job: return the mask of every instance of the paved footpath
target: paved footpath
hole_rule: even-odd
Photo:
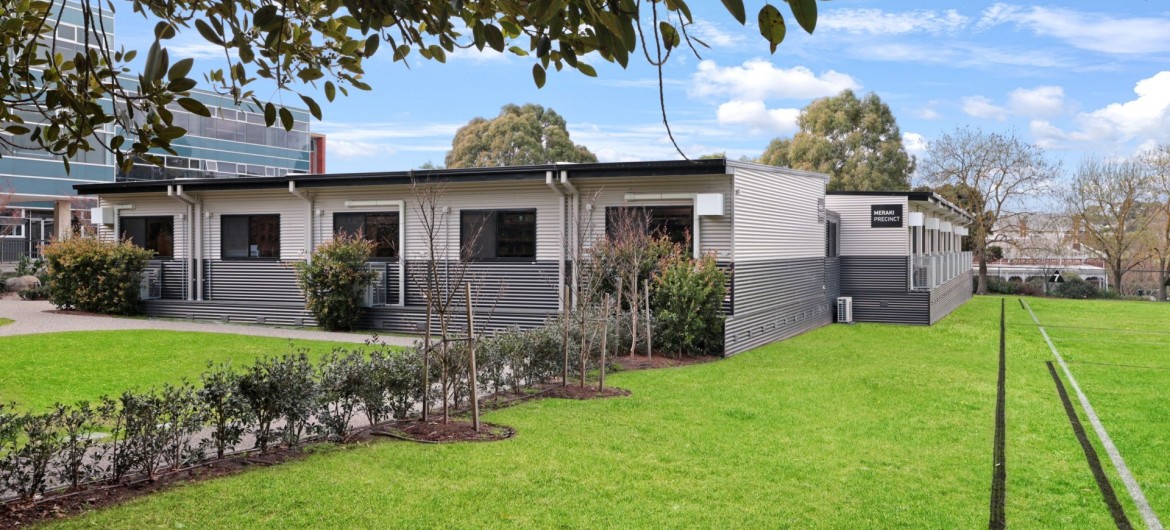
[[[57,332],[112,330],[167,330],[235,334],[293,339],[361,343],[370,338],[369,334],[328,332],[305,329],[282,328],[270,326],[236,324],[101,316],[74,315],[50,312],[56,308],[46,301],[28,301],[7,298],[0,300],[0,318],[15,320],[12,324],[0,326],[0,336],[22,335]],[[411,346],[415,338],[407,336],[379,336],[379,340],[389,345]]]

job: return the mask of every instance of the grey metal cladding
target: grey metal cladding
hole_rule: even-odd
[[[291,263],[274,261],[238,260],[227,261],[207,261],[204,281],[205,299],[212,300],[255,302],[259,304],[274,302],[304,304],[305,300],[299,288],[295,270]]]
[[[735,314],[727,320],[725,332],[725,355],[731,355],[805,332],[832,322],[831,304],[826,296],[826,265],[824,257],[760,262],[737,262],[735,268]]]
[[[414,334],[422,332],[425,328],[425,307],[378,307],[365,309],[360,327],[394,332]],[[539,326],[557,314],[553,311],[491,310],[476,310],[474,314],[476,330],[498,331],[514,326],[524,329],[531,329]],[[465,307],[454,307],[453,312],[456,316],[451,323],[457,331],[466,328],[465,319],[466,311]],[[437,325],[434,319],[431,325]]]
[[[167,260],[155,262],[161,270],[162,293],[161,294],[163,299],[182,300],[186,298],[186,260]]]
[[[962,274],[931,291],[930,306],[930,323],[934,324],[971,299],[973,295],[972,274],[969,270],[966,274]]]
[[[258,304],[250,302],[215,301],[150,300],[143,302],[144,311],[147,315],[159,317],[200,320],[209,320],[255,324],[269,324],[303,326],[316,326],[316,321],[302,304]]]
[[[853,296],[853,316],[855,322],[876,322],[926,325],[930,323],[930,293],[925,291],[919,292],[908,292],[908,258],[904,256],[840,256],[840,296]]]
[[[841,290],[841,263],[839,257],[825,258],[825,276],[826,296],[831,304],[835,304],[835,299],[840,296]]]
[[[908,288],[908,256],[840,256],[841,296],[856,296],[874,292],[906,292]]]
[[[556,311],[558,307],[558,265],[556,261],[542,262],[472,262],[468,268],[466,279],[472,283],[475,306],[483,308],[488,307]],[[425,306],[423,294],[426,276],[427,262],[419,260],[407,260],[406,304],[410,306]],[[455,282],[461,264],[457,262],[439,262],[439,279],[444,282],[449,275]],[[462,291],[454,294],[457,305],[462,303]]]

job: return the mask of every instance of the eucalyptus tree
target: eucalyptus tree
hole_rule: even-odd
[[[267,126],[292,127],[293,113],[282,105],[260,102],[256,91],[296,94],[317,120],[323,111],[313,95],[321,92],[329,102],[351,90],[371,90],[365,78],[366,62],[382,49],[396,62],[408,63],[414,59],[442,62],[456,49],[489,50],[531,58],[534,84],[544,86],[548,70],[572,69],[591,77],[598,74],[592,63],[603,60],[626,68],[640,45],[646,61],[658,71],[660,103],[662,99],[662,67],[674,52],[688,49],[696,55],[704,43],[689,32],[695,19],[686,0],[537,0],[526,2],[495,0],[289,0],[130,0],[125,3],[133,13],[155,23],[140,72],[129,68],[140,50],[116,48],[107,38],[115,3],[82,1],[73,4],[82,11],[81,50],[73,51],[58,43],[54,25],[64,14],[66,0],[6,1],[0,33],[0,125],[8,135],[0,135],[0,147],[40,149],[61,157],[65,163],[79,152],[105,148],[115,154],[117,162],[126,168],[137,156],[158,162],[148,151],[154,147],[171,153],[171,142],[187,133],[175,122],[171,110],[178,107],[205,117],[211,112],[190,93],[198,87],[214,90],[263,111]],[[192,73],[193,59],[171,56],[167,45],[181,34],[189,34],[222,51],[224,66],[204,73],[200,83]],[[757,28],[773,52],[787,34],[784,18],[777,6],[765,2],[757,14]],[[789,0],[788,7],[803,30],[812,33],[818,16],[816,0]],[[743,0],[722,0],[726,10],[742,25],[748,20]]]
[[[504,106],[497,117],[489,120],[481,117],[475,118],[457,131],[452,141],[452,149],[446,154],[445,165],[450,168],[484,167],[528,165],[562,162],[578,163],[597,162],[597,157],[585,147],[572,142],[565,120],[552,109],[529,103],[522,106],[511,104]]]
[[[900,130],[890,109],[877,95],[871,92],[860,99],[848,88],[836,96],[817,99],[802,110],[798,118],[799,130],[792,138],[773,139],[759,159],[761,163],[827,173],[830,177],[829,190],[892,191],[909,190],[910,176],[915,170],[916,159],[905,150]]]

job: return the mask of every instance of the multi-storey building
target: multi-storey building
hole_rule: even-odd
[[[191,96],[205,104],[212,112],[211,118],[194,115],[175,105],[171,106],[175,125],[187,129],[187,134],[171,144],[177,156],[161,152],[162,166],[139,162],[126,174],[115,168],[114,156],[103,148],[80,153],[71,159],[68,173],[59,156],[36,149],[0,149],[0,211],[7,204],[7,211],[0,212],[0,262],[10,262],[22,255],[35,254],[38,246],[54,234],[54,216],[77,201],[73,185],[113,182],[189,178],[274,177],[303,173],[324,172],[324,136],[311,134],[309,126],[310,114],[304,109],[291,109],[296,123],[290,132],[280,127],[265,127],[262,110],[238,105],[229,97],[208,91],[193,91]],[[60,21],[55,27],[56,51],[68,56],[84,49],[87,43],[84,18],[79,0],[68,0],[61,6]],[[101,17],[101,25],[108,29],[104,35],[90,33],[88,41],[92,47],[104,40],[112,47],[114,36],[114,18],[108,11]],[[99,135],[103,141],[113,132],[113,128]]]

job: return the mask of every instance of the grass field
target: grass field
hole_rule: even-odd
[[[65,528],[233,528],[694,527],[846,527],[973,528],[987,525],[996,385],[999,298],[977,298],[934,327],[872,325],[830,326],[720,362],[677,369],[614,374],[611,383],[632,390],[632,397],[598,401],[543,400],[487,414],[485,420],[515,426],[519,435],[507,442],[434,446],[397,442],[321,448],[304,460],[237,476],[188,485],[58,524]],[[1007,521],[1017,528],[1106,528],[1114,525],[1071,429],[1045,362],[1053,358],[1028,315],[1013,298],[1007,308]],[[1110,371],[1094,377],[1081,363],[1071,365],[1102,416],[1141,479],[1165,485],[1158,429],[1132,425],[1144,416],[1160,418],[1154,388],[1118,389],[1159,383],[1157,377],[1110,379]],[[1115,330],[1114,315],[1143,314],[1153,304],[1111,303],[1084,310],[1081,302],[1034,300],[1041,321],[1086,322]],[[1069,350],[1069,359],[1086,360],[1098,349],[1086,341],[1080,351]],[[1111,476],[1134,524],[1141,523],[1110,467]],[[1133,329],[1157,331],[1156,318],[1146,328],[1133,322]],[[1147,491],[1158,508],[1167,498]],[[1113,356],[1137,355],[1120,346]]]
[[[279,355],[291,352],[289,340],[229,334],[138,330],[120,331],[74,332],[0,337],[0,402],[18,402],[22,407],[39,408],[51,406],[54,402],[71,403],[81,400],[94,400],[104,394],[115,395],[129,389],[142,388],[164,382],[175,382],[183,378],[195,381],[210,361],[221,362],[230,361],[239,366],[247,366],[255,357]],[[318,356],[331,351],[335,346],[354,348],[354,344],[295,340],[294,345],[309,347],[311,355]]]
[[[1166,399],[1170,380],[1170,304],[1128,303],[1086,301],[1073,304],[1048,300],[1028,300],[1031,306],[1093,406],[1151,505],[1164,523],[1170,522],[1170,414]],[[1139,525],[1141,519],[1134,510],[1121,482],[1113,475],[1114,487],[1126,503],[1129,519]],[[1104,460],[1104,453],[1096,437],[1091,437]]]

